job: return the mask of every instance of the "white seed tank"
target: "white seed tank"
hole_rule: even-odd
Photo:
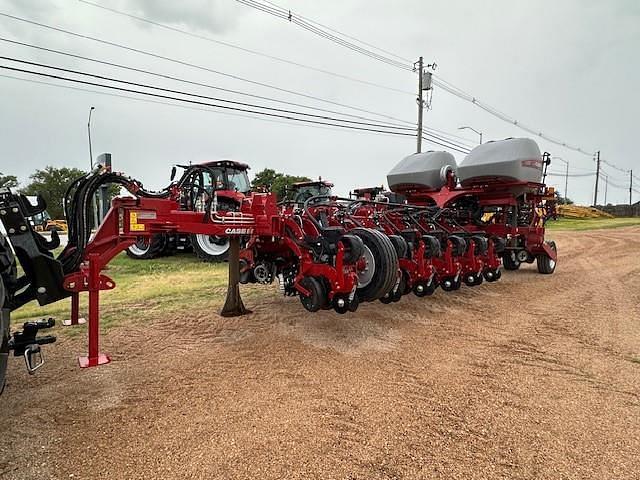
[[[542,183],[543,161],[538,145],[534,140],[526,138],[510,138],[504,140],[487,142],[474,148],[464,159],[458,167],[458,177],[462,186],[466,187],[480,183],[502,183],[523,182]]]
[[[457,167],[455,159],[452,154],[442,151],[430,151],[426,152],[413,154],[406,157],[395,166],[387,175],[387,180],[390,190],[397,192],[405,191],[414,188],[418,188],[432,190],[437,190],[446,184],[446,171],[451,169],[454,173]]]

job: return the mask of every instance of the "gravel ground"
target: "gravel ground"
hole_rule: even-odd
[[[560,251],[558,271],[552,276],[539,275],[533,265],[503,275],[502,281],[449,294],[439,291],[431,298],[406,297],[396,305],[369,304],[344,317],[332,313],[306,314],[297,300],[268,295],[249,317],[225,320],[210,312],[196,312],[157,323],[152,328],[120,327],[102,338],[104,347],[116,360],[106,367],[78,370],[74,355],[86,349],[82,338],[66,338],[46,348],[48,363],[36,377],[29,377],[17,360],[11,363],[10,384],[0,400],[0,479],[111,479],[310,478],[335,479],[638,478],[640,460],[640,227],[623,229],[553,234]]]

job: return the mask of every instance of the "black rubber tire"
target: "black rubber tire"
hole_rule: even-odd
[[[450,235],[448,238],[452,245],[452,252],[453,256],[463,256],[466,251],[467,247],[467,243],[464,238],[457,235]]]
[[[408,245],[405,239],[398,235],[387,235],[393,245],[396,251],[398,258],[406,258],[409,250]]]
[[[434,278],[430,278],[432,279],[428,282],[417,282],[413,287],[413,293],[418,297],[430,296],[434,293],[438,286],[438,285]]]
[[[465,274],[464,277],[464,282],[466,286],[472,287],[478,285],[479,285],[477,275],[475,274]],[[480,278],[482,278],[481,275]]]
[[[460,288],[461,285],[461,281],[459,277],[457,281],[456,282],[455,277],[447,277],[449,278],[442,279],[440,283],[440,287],[445,291],[447,292],[451,292]]]
[[[356,294],[349,304],[349,306],[348,308],[350,312],[355,312],[357,309],[359,305],[359,298],[357,294]]]
[[[480,256],[485,255],[488,249],[488,238],[478,235],[472,235],[471,238],[475,244],[474,253],[476,256]]]
[[[310,291],[310,295],[306,296],[300,293],[300,301],[305,309],[310,312],[316,312],[321,309],[324,308],[327,302],[327,297],[326,292],[320,281],[313,277],[306,277],[301,280],[300,284],[306,289]]]
[[[255,279],[253,276],[253,271],[251,268],[247,268],[249,264],[246,259],[243,258],[239,260],[239,267],[240,271],[239,282],[242,284],[255,283]]]
[[[500,254],[504,252],[505,250],[506,245],[506,241],[504,238],[496,236],[492,236],[494,237],[491,237],[491,242],[492,240],[494,246],[494,250],[496,254]]]
[[[495,280],[493,281],[496,281],[500,279],[502,275],[502,270],[499,268],[495,270],[494,274]]]
[[[375,266],[375,270],[371,279],[368,284],[358,288],[357,292],[360,300],[365,302],[377,300],[385,295],[394,287],[398,270],[398,259],[396,251],[391,241],[387,236],[376,230],[365,228],[357,228],[350,231],[350,233],[361,238],[364,244],[370,251],[373,257]]]
[[[332,301],[332,306],[335,312],[339,314],[345,314],[349,311],[350,303],[348,299],[348,295],[341,294],[343,295],[335,295]],[[344,300],[344,305],[340,306],[338,302],[340,299]]]
[[[506,250],[503,254],[502,258],[504,269],[512,271],[517,270],[521,267],[521,262],[515,258],[515,253],[510,250]]]
[[[554,273],[558,261],[553,261],[550,257],[545,254],[538,254],[537,257],[537,266],[539,273],[544,274],[550,274]],[[550,246],[550,248],[557,252],[557,248],[554,241],[549,241],[545,242]]]
[[[492,269],[488,269],[483,272],[484,279],[486,280],[486,281],[491,283],[496,281],[497,280],[496,275],[496,271]]]
[[[162,256],[165,249],[166,241],[166,236],[163,234],[155,234],[150,237],[138,237],[136,244],[126,249],[126,255],[131,258],[141,260],[153,259]]]
[[[442,250],[440,242],[436,237],[429,235],[424,235],[422,238],[425,244],[425,256],[428,258],[440,257],[442,254]]]
[[[402,272],[400,280],[398,286],[395,291],[392,292],[392,301],[395,302],[399,302],[406,291],[407,279],[407,274],[404,272]]]
[[[379,298],[379,301],[384,304],[388,304],[392,303],[393,299],[393,292],[390,292],[383,296],[384,297]]]
[[[349,234],[345,234],[339,239],[343,244],[345,248],[345,253],[343,259],[345,264],[354,264],[359,260],[363,253],[364,249],[364,245],[360,237],[353,235]]]

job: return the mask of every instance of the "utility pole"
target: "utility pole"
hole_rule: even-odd
[[[598,185],[600,173],[600,151],[597,151],[597,163],[596,174],[595,187],[594,202],[594,206],[597,206],[598,194]]]
[[[631,207],[632,203],[632,198],[633,180],[633,170],[630,170],[630,177],[629,196],[629,204]]]
[[[417,137],[417,153],[421,152],[422,145],[423,123],[423,110],[424,106],[423,95],[423,77],[424,69],[423,58],[421,55],[417,63],[418,77],[418,96],[417,100],[418,106],[418,114]],[[414,66],[415,69],[415,63]]]
[[[569,168],[569,164],[568,162],[564,162],[566,163],[565,184],[565,189],[564,193],[565,199],[565,204],[567,204],[568,194],[568,182]]]

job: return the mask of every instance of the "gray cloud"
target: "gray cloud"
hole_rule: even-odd
[[[235,26],[238,14],[241,10],[234,8],[233,3],[226,0],[193,0],[187,1],[165,0],[123,0],[120,4],[124,10],[134,12],[151,20],[194,28],[215,33],[225,32]]]
[[[640,13],[637,2],[494,0],[481,8],[472,0],[389,2],[385,0],[299,1],[289,5],[307,16],[402,55],[438,62],[440,76],[531,126],[588,149],[601,149],[603,158],[624,168],[640,168],[636,159],[636,117],[640,107],[640,67],[635,59],[640,45]],[[36,169],[48,164],[84,167],[88,164],[86,121],[89,106],[96,106],[93,119],[94,152],[112,151],[116,167],[141,179],[150,189],[165,185],[171,164],[225,157],[246,161],[256,171],[266,166],[294,174],[333,179],[342,194],[352,187],[381,184],[392,165],[415,148],[415,140],[270,122],[207,111],[186,109],[0,78],[3,105],[0,111],[0,172],[18,175],[23,182]],[[398,94],[297,68],[148,25],[70,0],[0,0],[0,10],[64,28],[169,56],[217,70],[410,120],[416,116],[415,96]],[[415,76],[365,58],[282,21],[229,0],[180,2],[141,0],[112,0],[103,4],[232,43],[411,92],[415,89]],[[212,85],[329,108],[324,104],[198,70],[1,18],[0,27],[11,38],[182,77]],[[425,114],[425,125],[476,139],[474,134],[456,130],[460,125],[471,125],[483,131],[485,140],[527,135],[513,126],[500,121],[441,90],[434,91],[433,108]],[[209,89],[175,83],[95,64],[2,44],[7,55],[205,94],[244,98]],[[541,148],[568,160],[581,173],[594,167],[591,159],[540,140]],[[570,178],[570,197],[582,203],[591,202],[594,178]],[[628,193],[611,186],[608,201],[623,202]],[[611,175],[626,176],[609,168]],[[561,188],[564,179],[553,180]],[[624,185],[624,177],[613,180]]]

